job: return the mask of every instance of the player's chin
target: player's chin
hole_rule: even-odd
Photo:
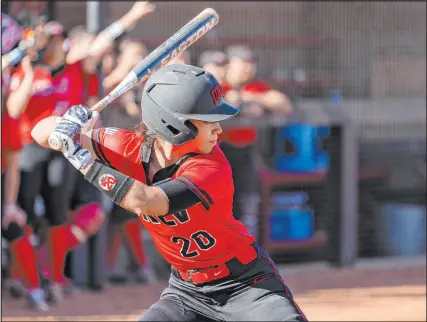
[[[200,150],[201,153],[204,154],[210,154],[212,151],[214,147],[217,143],[215,140],[215,142],[211,141],[213,142],[207,142]]]

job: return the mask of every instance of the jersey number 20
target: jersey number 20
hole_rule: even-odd
[[[201,250],[207,250],[214,246],[216,242],[215,238],[205,231],[199,231],[192,234],[189,239],[182,237],[177,237],[175,236],[170,239],[176,244],[182,244],[181,250],[180,252],[182,256],[186,258],[190,258],[195,257],[200,255],[199,251],[195,248],[192,252],[189,248],[193,248],[192,244],[193,240],[197,246]]]

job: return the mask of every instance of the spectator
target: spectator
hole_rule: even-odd
[[[246,46],[234,45],[227,48],[226,52],[228,61],[225,79],[223,84],[226,101],[240,109],[239,117],[259,118],[268,113],[288,114],[291,110],[291,105],[285,95],[271,88],[269,84],[261,80],[255,79],[257,67],[253,52]],[[233,180],[236,186],[233,209],[234,216],[245,224],[250,232],[256,236],[258,232],[258,212],[260,200],[258,186],[257,168],[255,158],[260,156],[255,146],[257,139],[257,128],[253,127],[226,128],[224,123],[221,146],[233,169]]]
[[[220,84],[224,84],[225,82],[226,71],[227,57],[224,52],[218,51],[206,51],[201,54],[199,61],[199,66],[204,69],[213,74]]]

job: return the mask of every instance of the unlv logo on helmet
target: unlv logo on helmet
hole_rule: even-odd
[[[224,97],[224,91],[221,85],[217,85],[211,92],[211,94],[213,98],[214,104],[216,105],[221,97]]]
[[[110,191],[113,189],[116,184],[117,181],[116,180],[112,175],[108,174],[105,174],[101,176],[98,182],[99,185],[103,190]]]

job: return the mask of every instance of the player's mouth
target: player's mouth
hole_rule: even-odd
[[[209,142],[214,145],[217,144],[218,139],[214,139],[216,140],[210,140]]]

